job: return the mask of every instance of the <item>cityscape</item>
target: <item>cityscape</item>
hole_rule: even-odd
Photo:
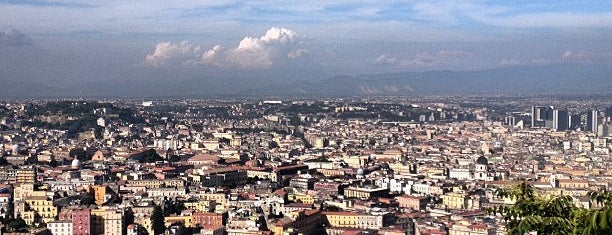
[[[507,234],[508,221],[490,209],[516,204],[516,198],[499,196],[498,191],[525,182],[541,195],[571,197],[576,208],[599,208],[588,195],[590,191],[609,188],[612,115],[612,99],[595,100],[587,104],[580,98],[494,98],[465,97],[393,98],[378,98],[263,100],[68,100],[6,101],[0,103],[1,165],[0,208],[4,232],[36,234],[455,234]]]
[[[408,0],[376,1],[354,0],[309,1],[213,0],[0,0],[0,235],[596,235],[612,233],[612,0],[535,1],[451,0]]]

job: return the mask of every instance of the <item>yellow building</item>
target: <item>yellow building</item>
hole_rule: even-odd
[[[227,205],[228,201],[225,194],[221,193],[202,193],[198,195],[200,199],[200,200],[204,200],[206,201],[210,200],[214,201],[219,204],[223,206]]]
[[[279,178],[278,172],[261,170],[247,170],[247,177],[250,178],[254,178],[256,177],[260,179],[268,179],[274,182],[278,182],[277,181],[280,177]]]
[[[165,219],[165,223],[166,227],[169,227],[171,224],[176,223],[180,223],[184,224],[185,227],[193,227],[192,219],[193,221],[193,219],[191,215],[177,215],[173,216],[166,216]]]
[[[313,204],[314,202],[314,198],[312,195],[298,194],[289,194],[287,198],[291,201],[299,202],[307,204]]]
[[[342,160],[346,163],[351,167],[356,168],[361,168],[365,166],[367,161],[369,157],[367,156],[351,156],[347,155],[342,157]]]
[[[307,210],[297,211],[291,212],[292,221],[286,222],[280,221],[276,223],[274,229],[273,227],[274,234],[296,234],[293,232],[299,232],[299,234],[322,234],[321,217],[321,212],[316,209]]]
[[[133,222],[138,224],[147,230],[148,234],[154,234],[153,231],[151,220],[149,215],[138,215],[140,216],[135,216],[134,220],[135,221]]]
[[[455,192],[450,192],[442,196],[443,202],[443,203],[447,208],[452,209],[466,209],[467,204],[467,200],[469,199],[468,195],[462,190]]]
[[[34,191],[34,184],[30,183],[25,183],[14,187],[14,201],[20,201],[24,199],[26,198],[24,197],[32,196]]]
[[[383,219],[382,215],[375,215],[361,214],[353,212],[331,212],[327,211],[323,212],[324,218],[328,224],[332,227],[345,227],[365,229],[379,229],[383,227]]]
[[[325,211],[327,212],[322,212],[328,224],[333,227],[351,227],[356,228],[357,226],[357,220],[358,214],[353,212],[337,212]]]
[[[123,222],[123,214],[122,210],[115,208],[111,208],[104,207],[100,208],[96,208],[91,210],[91,219],[90,223],[91,229],[91,234],[95,235],[106,234],[121,234],[122,230]]]
[[[35,221],[34,221],[36,213],[35,211],[26,211],[21,213],[20,212],[20,216],[26,223],[26,224],[30,225],[34,224]]]
[[[106,209],[107,208],[97,208],[91,210],[91,219],[90,223],[91,229],[91,233],[95,235],[98,234],[104,234],[105,223]]]
[[[41,217],[42,221],[46,223],[55,220],[55,218],[58,214],[58,208],[53,205],[53,201],[45,196],[31,196],[26,198],[25,202],[29,206],[30,210],[35,212],[35,214]]]
[[[215,207],[217,203],[215,201],[209,200],[198,200],[200,201],[192,202],[185,202],[184,205],[186,209],[190,209],[195,210],[201,212],[206,212],[210,211],[210,209]]]

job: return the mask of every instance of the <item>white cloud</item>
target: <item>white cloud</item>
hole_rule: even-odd
[[[293,31],[283,28],[279,28],[273,27],[267,31],[265,35],[259,38],[246,37],[240,41],[238,47],[230,50],[227,54],[227,60],[230,64],[234,64],[244,68],[256,68],[254,69],[269,68],[276,61],[283,59],[284,55],[289,55],[290,52],[295,51],[292,49],[297,38],[297,34]]]
[[[289,52],[287,55],[287,58],[292,60],[300,57],[307,53],[308,53],[308,51],[304,49],[297,49],[297,50]]]
[[[504,58],[504,60],[503,58],[499,64],[502,66],[511,66],[522,65],[526,64],[526,62],[516,59],[508,59]]]
[[[594,58],[595,54],[593,52],[582,50],[576,51],[566,50],[562,55],[562,59],[569,62],[578,62],[583,63],[588,62],[592,62]]]
[[[397,63],[397,59],[394,57],[387,54],[382,54],[376,58],[375,61],[376,64],[387,65],[393,65]]]
[[[201,47],[190,43],[186,41],[177,44],[169,42],[162,42],[157,44],[153,53],[146,56],[145,60],[146,64],[155,66],[174,65],[192,64],[197,61],[195,59],[201,55],[202,51]]]
[[[284,60],[291,59],[295,59],[304,55],[307,51],[302,48],[296,48],[299,36],[293,31],[283,28],[272,27],[264,35],[258,38],[247,37],[243,38],[235,48],[225,48],[221,45],[217,45],[205,51],[200,47],[185,41],[178,44],[167,42],[157,44],[155,51],[151,54],[146,56],[146,63],[153,66],[195,64],[216,66],[219,67],[237,67],[245,69],[262,69],[269,68],[275,63],[280,63]]]
[[[404,68],[423,68],[430,67],[435,65],[453,62],[463,58],[471,57],[472,53],[464,51],[458,50],[440,50],[436,52],[421,52],[414,55],[413,58],[407,59],[399,59],[391,55],[387,54],[381,54],[374,60],[374,64],[381,65],[393,65],[397,67]]]

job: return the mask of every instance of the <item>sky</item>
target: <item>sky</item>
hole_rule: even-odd
[[[414,0],[362,1],[358,0],[318,1],[278,0],[274,1],[116,0],[0,0],[0,81],[14,80],[35,81],[50,84],[101,81],[196,78],[201,77],[255,76],[277,76],[281,79],[314,79],[325,76],[437,70],[477,70],[509,66],[578,63],[612,63],[612,1],[585,0],[551,1],[522,0],[504,1],[460,1]]]

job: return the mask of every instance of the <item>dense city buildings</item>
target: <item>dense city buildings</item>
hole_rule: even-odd
[[[588,208],[598,207],[586,194],[591,190],[610,189],[611,178],[612,122],[610,114],[612,99],[598,99],[587,103],[577,98],[424,97],[410,98],[251,100],[132,100],[2,101],[0,105],[0,211],[3,232],[41,234],[322,234],[504,234],[507,221],[488,210],[514,204],[514,198],[499,196],[498,191],[526,182],[542,195],[569,195],[577,206]]]

